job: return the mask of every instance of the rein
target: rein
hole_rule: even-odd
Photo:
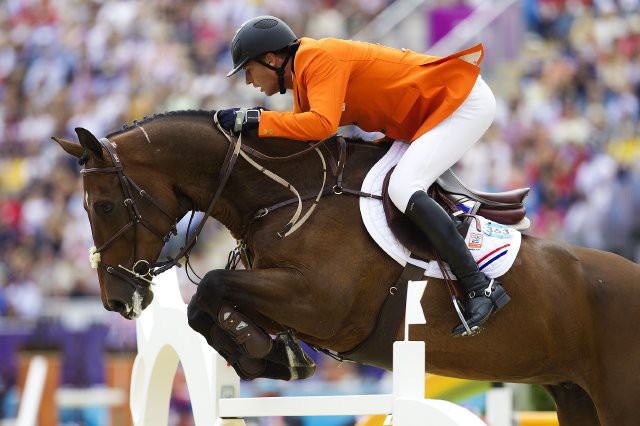
[[[241,148],[240,154],[249,164],[268,177],[291,191],[295,197],[292,202],[297,202],[297,208],[293,216],[283,229],[276,234],[282,239],[294,232],[308,219],[315,209],[320,199],[325,193],[326,176],[327,174],[325,158],[318,147],[325,146],[327,141],[335,137],[339,143],[340,151],[339,158],[335,165],[330,162],[334,174],[341,183],[346,156],[346,143],[344,139],[341,135],[336,134],[312,144],[311,142],[307,148],[291,155],[280,157],[272,157],[264,154],[250,147],[243,145]],[[311,197],[301,197],[295,187],[281,177],[255,162],[250,156],[252,156],[264,161],[273,162],[280,162],[289,161],[311,152],[315,150],[321,160],[323,171],[323,178],[320,190],[315,197],[313,204],[301,219],[300,216],[302,209],[302,201]],[[234,137],[229,133],[219,124],[217,114],[214,114],[214,123],[231,144]],[[284,205],[288,205],[292,203],[288,201]],[[238,137],[241,138],[242,134]]]

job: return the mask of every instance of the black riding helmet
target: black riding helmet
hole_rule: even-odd
[[[253,18],[243,23],[237,31],[231,43],[231,48],[234,68],[226,75],[228,77],[238,72],[249,60],[255,60],[265,66],[275,71],[278,76],[280,87],[280,93],[283,94],[287,91],[284,87],[284,69],[292,54],[295,46],[297,46],[297,37],[286,23],[274,16],[265,15]],[[261,55],[270,52],[276,52],[289,47],[289,51],[282,66],[277,68],[268,64],[262,60],[256,59]]]

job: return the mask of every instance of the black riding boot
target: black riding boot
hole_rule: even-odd
[[[423,191],[416,191],[410,199],[405,214],[422,230],[443,260],[450,266],[464,292],[463,302],[465,306],[464,316],[471,332],[470,334],[462,323],[451,331],[454,336],[463,336],[476,333],[493,312],[498,310],[508,303],[510,298],[500,283],[487,277],[479,268],[468,249],[464,239],[460,234],[451,218],[442,208]]]

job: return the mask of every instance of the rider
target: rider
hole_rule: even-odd
[[[246,111],[233,108],[219,111],[218,120],[225,129],[238,131],[257,128],[260,137],[278,137],[299,140],[321,140],[335,133],[339,126],[353,124],[368,132],[379,131],[391,138],[403,140],[410,144],[391,177],[388,189],[392,202],[418,226],[450,267],[464,291],[465,317],[473,335],[494,311],[506,305],[510,298],[500,283],[487,277],[478,267],[452,219],[426,192],[430,185],[457,161],[487,130],[494,118],[496,103],[491,90],[479,75],[479,64],[483,56],[482,44],[442,58],[367,43],[335,39],[297,38],[287,24],[274,16],[259,16],[243,23],[230,43],[234,67],[226,76],[245,70],[246,83],[258,88],[268,96],[293,90],[294,112],[279,112],[256,109]],[[452,332],[454,336],[468,335],[464,324],[459,324]]]

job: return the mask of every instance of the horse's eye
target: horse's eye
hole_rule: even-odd
[[[110,202],[106,202],[101,204],[101,208],[102,212],[106,214],[110,213],[113,209],[114,208],[114,204]]]

